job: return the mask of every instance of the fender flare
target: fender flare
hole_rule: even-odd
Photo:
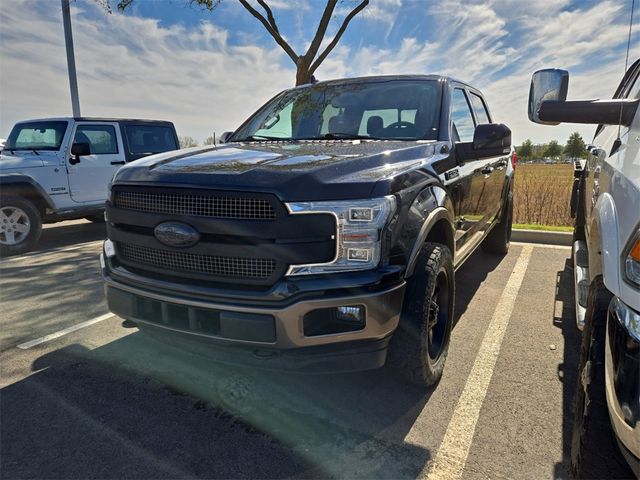
[[[410,255],[405,272],[405,278],[412,276],[417,262],[418,257],[430,232],[435,224],[439,221],[445,219],[448,225],[453,225],[453,215],[448,209],[443,206],[438,206],[430,212],[424,221],[417,236]],[[455,251],[455,241],[452,241],[453,248]],[[452,228],[452,238],[455,238],[454,232]],[[454,250],[450,254],[455,255]]]
[[[592,222],[590,230],[588,250],[589,254],[589,271],[591,279],[602,273],[604,283],[608,290],[615,295],[620,295],[619,271],[620,267],[620,247],[618,241],[618,219],[616,207],[613,199],[609,193],[603,193],[594,207],[595,212],[592,216]]]
[[[10,186],[28,185],[34,189],[39,197],[42,199],[46,207],[51,209],[55,209],[55,204],[49,195],[45,191],[40,184],[31,177],[27,175],[14,173],[9,173],[0,175],[0,189]]]

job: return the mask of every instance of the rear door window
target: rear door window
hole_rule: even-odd
[[[147,125],[126,125],[125,129],[128,147],[131,154],[138,155],[149,155],[178,149],[173,129],[167,126]]]
[[[476,117],[478,124],[487,124],[491,123],[488,112],[484,103],[481,97],[471,91],[470,97]]]
[[[108,125],[92,125],[82,124],[77,127],[75,132],[74,143],[89,143],[90,147],[90,151],[92,155],[109,154],[118,154],[117,139],[114,126]]]

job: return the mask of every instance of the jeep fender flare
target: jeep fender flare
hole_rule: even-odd
[[[591,223],[589,231],[589,242],[588,246],[589,258],[589,272],[591,280],[602,273],[604,283],[608,290],[615,295],[620,295],[619,273],[620,267],[620,247],[618,243],[618,217],[614,201],[609,193],[603,193],[594,206],[594,212],[591,217]]]
[[[41,199],[46,208],[55,209],[55,204],[49,195],[45,191],[40,184],[31,177],[27,175],[10,173],[0,175],[0,193],[4,193],[4,190],[8,187],[17,187],[26,186],[27,189],[34,191],[37,196]]]
[[[416,208],[420,211],[418,204],[424,204],[427,198],[434,207],[429,210],[424,212],[425,215],[419,230],[416,236],[409,256],[405,273],[405,279],[413,275],[418,257],[425,243],[436,226],[446,225],[441,231],[444,237],[440,240],[451,250],[451,255],[455,258],[455,234],[453,204],[447,191],[439,186],[430,186],[423,190],[416,198],[411,207],[412,209]]]

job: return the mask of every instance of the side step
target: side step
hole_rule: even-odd
[[[573,242],[573,253],[575,301],[576,319],[577,328],[582,331],[584,327],[589,286],[588,251],[586,243],[581,240]]]

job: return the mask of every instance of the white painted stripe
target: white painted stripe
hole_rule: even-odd
[[[114,313],[108,313],[80,323],[64,329],[42,337],[17,345],[17,348],[24,349],[28,349],[35,346],[52,340],[97,323],[114,316]]]
[[[94,245],[101,245],[105,240],[99,240],[97,241],[91,241],[79,244],[73,245],[75,246],[56,248],[39,252],[28,253],[24,255],[14,256],[3,259],[0,262],[0,264],[14,262],[19,260],[36,258],[47,255],[52,254],[63,252],[71,251],[83,248]]]
[[[431,480],[454,480],[462,478],[463,472],[469,452],[482,405],[485,398],[498,356],[507,326],[513,310],[518,293],[523,281],[531,256],[534,247],[530,245],[525,245],[522,250],[498,303],[492,319],[487,329],[473,366],[437,454],[429,469],[427,477]]]
[[[525,242],[518,242],[512,241],[510,245],[519,246],[533,246],[531,247],[550,249],[565,250],[569,251],[573,248],[570,246],[563,245],[545,244]]]

